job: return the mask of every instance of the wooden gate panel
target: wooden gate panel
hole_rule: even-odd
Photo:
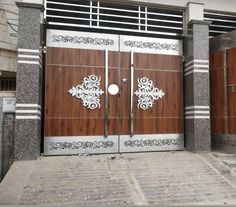
[[[100,83],[100,89],[104,90],[104,79],[105,81],[104,72],[104,51],[94,51],[74,49],[56,48],[48,48],[47,66],[46,70],[45,91],[46,98],[45,103],[45,136],[65,136],[104,135],[104,94],[100,96],[100,108],[92,110],[84,106],[82,100],[72,96],[68,91],[73,87],[83,84],[84,78],[93,75],[101,78]]]
[[[225,100],[224,77],[224,52],[220,52],[216,53],[210,57],[210,87],[211,95],[210,93],[211,107],[211,128],[212,134],[216,135],[219,134],[224,134],[225,130],[224,108],[225,104]]]
[[[145,77],[152,81],[155,88],[162,90],[165,94],[163,97],[153,102],[153,106],[147,109],[148,110],[143,110],[137,107],[139,98],[134,95],[134,134],[151,134],[174,133],[183,133],[183,102],[182,79],[182,62],[181,64],[182,57],[178,56],[174,56],[151,54],[135,54],[134,63],[135,68],[134,77],[134,91],[138,90],[138,79]]]
[[[105,58],[104,51],[100,50],[81,49],[65,48],[51,47],[47,47],[46,65],[53,65],[80,66],[85,66],[90,67],[88,66],[104,67],[105,63]]]
[[[236,54],[236,48],[232,48],[227,50],[227,54],[226,57],[227,57],[226,61],[227,65],[227,89],[228,107],[228,133],[231,134],[236,134],[236,58],[235,60]]]

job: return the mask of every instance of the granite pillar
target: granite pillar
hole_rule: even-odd
[[[187,22],[187,27],[186,36],[184,42],[184,53],[185,57],[184,66],[184,93],[185,115],[185,146],[187,150],[194,152],[210,151],[211,149],[210,117],[210,97],[209,74],[209,26],[210,22],[204,21],[203,16],[198,14],[198,16],[188,15],[192,17]],[[193,9],[196,5],[191,5],[195,3],[190,3],[188,6]],[[198,8],[200,8],[199,4],[197,4]],[[203,12],[203,6],[202,8],[202,14]],[[189,14],[192,12],[190,10]]]
[[[43,15],[42,14],[44,8],[42,3],[39,2],[35,3],[30,3],[30,1],[17,1],[16,3],[19,8],[19,18],[18,41],[18,58],[17,75],[16,98],[16,111],[15,134],[14,159],[17,160],[36,159],[40,154],[41,132],[41,115],[42,93],[42,51],[41,47],[42,37],[42,28],[41,24]]]

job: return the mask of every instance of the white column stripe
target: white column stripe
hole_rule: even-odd
[[[25,55],[19,54],[18,57],[21,58],[29,58],[36,59],[40,59],[42,58],[38,55]]]
[[[209,73],[209,70],[194,70],[187,72],[183,75],[185,76],[189,75],[193,73]]]
[[[26,49],[20,48],[19,47],[18,52],[25,52],[38,53],[40,52],[40,50],[32,49]]]
[[[29,61],[23,60],[18,60],[18,63],[29,64],[35,64],[42,65],[38,62],[40,61],[31,61],[27,60]]]
[[[189,62],[187,62],[183,65],[186,67],[193,63],[200,63],[205,64],[209,64],[209,60],[199,60],[195,59],[197,60],[193,60]]]
[[[186,116],[185,119],[210,119],[210,116]]]
[[[42,119],[38,116],[16,116],[16,119],[35,119],[39,120]]]
[[[187,111],[185,112],[186,116],[188,114],[210,114],[210,112],[208,111]]]
[[[41,115],[41,111],[37,110],[16,110],[17,115],[19,113],[23,113],[23,114],[28,113],[31,114],[29,113],[33,114],[36,113]]]
[[[38,104],[21,104],[17,103],[16,106],[17,107],[35,107],[40,108],[42,107]]]
[[[211,108],[208,106],[204,106],[196,105],[194,106],[189,106],[185,107],[185,110],[192,109],[207,109]]]

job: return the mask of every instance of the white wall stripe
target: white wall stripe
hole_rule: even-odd
[[[16,119],[35,119],[39,120],[42,119],[38,116],[16,116]]]
[[[209,73],[209,70],[194,70],[184,73],[184,76],[191,75],[189,74],[196,73]]]
[[[207,106],[196,105],[194,106],[189,106],[185,107],[185,110],[192,109],[208,109],[211,107]]]
[[[41,106],[38,104],[21,104],[17,103],[16,106],[17,107],[31,107],[40,108],[41,110]]]
[[[185,112],[186,116],[188,114],[210,114],[210,112],[208,111],[187,111]]]
[[[19,47],[18,52],[26,52],[35,53],[39,53],[40,51],[41,50],[31,49],[26,49],[20,48]]]
[[[186,72],[194,68],[200,68],[204,70],[209,70],[209,65],[192,65],[184,69],[184,72]],[[203,69],[204,68],[206,69]]]
[[[209,64],[209,60],[198,60],[196,59],[189,62],[187,62],[183,65],[186,67],[193,63],[200,63],[205,64]]]
[[[30,113],[28,114],[32,113],[30,114],[36,114],[34,113],[41,115],[41,111],[37,110],[16,110],[16,114],[21,114],[19,113],[23,114],[21,113],[26,114]]]
[[[210,119],[210,116],[186,116],[185,119]]]
[[[36,64],[40,65],[39,61],[28,61],[22,60],[18,60],[18,63],[29,64]]]
[[[35,59],[40,59],[40,56],[38,55],[25,55],[19,54],[18,57],[21,58],[27,58],[32,59],[30,58]]]

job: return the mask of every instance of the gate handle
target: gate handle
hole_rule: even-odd
[[[105,52],[105,136],[107,139],[108,135],[108,128],[109,122],[108,118],[109,114],[108,109],[108,50],[106,47]]]
[[[133,89],[134,85],[133,87],[134,79],[134,53],[135,52],[131,51],[131,69],[130,74],[131,84],[130,99],[130,136],[133,137],[134,126],[132,125],[134,125],[134,121],[133,118],[134,120],[133,105]]]

